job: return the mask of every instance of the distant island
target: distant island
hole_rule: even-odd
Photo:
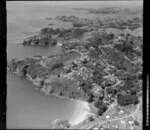
[[[142,9],[133,9],[127,8],[113,7],[106,7],[108,8],[104,7],[106,8],[91,9],[87,8],[74,8],[74,10],[83,10],[89,12],[87,13],[100,14],[122,14],[133,15],[134,13],[134,15],[142,12]]]
[[[130,34],[126,32],[115,34],[112,32],[105,31],[110,28],[114,28],[120,30],[124,30],[127,28],[131,30],[142,28],[142,17],[133,13],[133,17],[129,18],[125,18],[119,17],[119,18],[100,20],[102,19],[91,19],[79,18],[75,16],[58,16],[54,19],[66,22],[73,22],[73,27],[69,29],[62,29],[44,28],[40,30],[38,34],[26,38],[21,44],[24,46],[55,46],[60,44],[63,50],[63,54],[58,54],[54,56],[38,56],[14,59],[8,62],[8,70],[15,73],[19,76],[23,77],[29,80],[41,91],[48,95],[54,95],[63,98],[68,98],[88,102],[92,116],[88,116],[85,120],[76,125],[72,126],[67,120],[57,120],[52,123],[54,129],[84,129],[105,128],[109,125],[110,128],[115,129],[122,127],[118,121],[127,122],[124,128],[129,129],[131,124],[136,128],[141,128],[141,119],[138,114],[142,115],[141,109],[142,77],[142,55],[143,37]],[[87,10],[91,13],[114,13],[121,12],[120,8],[109,8],[100,10]],[[130,11],[126,9],[123,9],[124,13],[126,11]],[[61,39],[61,43],[57,42]]]

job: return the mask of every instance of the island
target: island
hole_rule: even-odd
[[[124,14],[131,15],[135,15],[142,12],[142,9],[138,8],[136,9],[123,7],[123,8],[115,6],[113,7],[106,7],[94,9],[90,8],[74,8],[74,10],[80,10],[87,11],[87,13],[100,14]]]
[[[22,45],[33,45],[54,46],[58,44],[58,40],[61,40],[61,45],[63,49],[63,53],[52,56],[38,56],[14,59],[8,62],[8,70],[15,73],[19,76],[23,77],[29,80],[41,91],[48,95],[54,95],[62,98],[66,98],[83,101],[88,103],[92,114],[88,116],[85,120],[75,125],[71,125],[68,120],[60,120],[58,119],[52,122],[52,128],[57,129],[97,129],[104,128],[119,129],[124,128],[129,129],[130,127],[141,128],[141,122],[142,108],[141,110],[142,101],[142,45],[143,37],[134,35],[127,32],[123,32],[116,34],[107,31],[107,28],[117,28],[121,30],[127,27],[133,30],[138,28],[142,28],[142,22],[141,17],[135,16],[125,21],[116,18],[112,19],[100,20],[101,19],[94,20],[82,19],[82,25],[87,26],[86,28],[81,27],[81,18],[73,16],[59,16],[55,19],[67,22],[73,22],[77,28],[63,29],[43,28],[37,35],[29,37],[23,41]],[[109,13],[107,11],[102,13]],[[92,12],[96,13],[93,9]],[[112,13],[116,13],[116,11]]]

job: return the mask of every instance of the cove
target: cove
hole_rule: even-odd
[[[19,78],[14,74],[8,72],[7,79],[7,128],[11,128],[15,129],[20,128],[37,128],[46,129],[50,128],[50,121],[52,121],[58,118],[61,119],[67,119],[69,120],[72,116],[76,108],[77,103],[75,101],[67,99],[61,99],[57,97],[53,96],[47,96],[45,95],[41,92],[36,90],[34,86],[28,81],[25,79]]]

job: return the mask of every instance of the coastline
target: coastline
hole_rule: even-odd
[[[59,97],[57,98],[62,98],[71,100],[75,100],[77,103],[76,102],[76,107],[73,115],[70,119],[69,121],[71,125],[71,127],[75,126],[83,122],[91,115],[93,115],[91,111],[91,110],[90,106],[88,102],[84,101],[81,99],[76,99],[64,96],[60,96],[54,93],[50,94],[45,93],[42,89],[39,90],[44,93],[46,94],[44,95]],[[39,83],[38,85],[37,80],[41,80],[39,79],[33,79],[29,76],[31,75],[27,75],[26,79],[29,81],[31,81],[31,82],[35,87],[39,87]],[[17,74],[19,73],[17,72],[16,72]]]
[[[91,109],[88,102],[78,99],[71,98],[64,96],[60,96],[54,93],[50,94],[46,94],[45,92],[45,95],[59,97],[57,98],[62,98],[71,100],[75,100],[77,103],[76,102],[76,107],[73,115],[70,119],[69,121],[72,127],[73,126],[77,125],[83,122],[91,115],[93,115],[91,111]],[[38,84],[36,84],[34,80],[29,76],[28,77],[28,78],[31,82],[32,80],[33,85],[37,86],[38,88]],[[40,90],[41,92],[43,91],[41,90]]]

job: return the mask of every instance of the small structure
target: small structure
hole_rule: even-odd
[[[125,121],[121,121],[122,124],[125,124]]]
[[[116,129],[118,129],[118,126],[115,126]]]
[[[111,118],[109,117],[111,116],[106,116],[107,119]]]
[[[129,124],[132,125],[133,123],[133,121],[129,121]]]
[[[120,110],[119,114],[123,114],[124,113],[123,110]]]
[[[59,46],[62,46],[62,43],[61,42],[57,42],[58,47]]]
[[[132,130],[135,128],[131,127],[129,128]]]
[[[81,90],[81,87],[78,87],[78,90]]]

